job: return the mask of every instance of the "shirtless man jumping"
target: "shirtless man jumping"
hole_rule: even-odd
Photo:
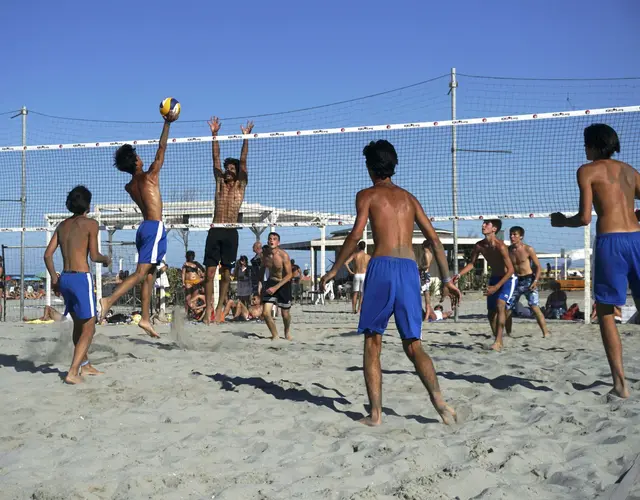
[[[503,332],[506,321],[506,308],[515,290],[516,278],[511,260],[506,245],[496,237],[496,233],[500,231],[502,223],[499,219],[487,220],[482,223],[482,234],[486,237],[474,246],[469,263],[453,278],[456,283],[459,278],[475,268],[476,261],[480,255],[484,257],[491,269],[491,276],[485,293],[487,300],[488,317],[495,340],[491,348],[497,351],[501,350],[503,346]]]
[[[506,331],[509,336],[512,328],[512,313],[515,309],[522,295],[527,298],[528,304],[535,316],[544,338],[549,335],[544,316],[539,306],[539,299],[537,287],[539,282],[541,271],[541,267],[536,253],[533,247],[526,244],[521,240],[524,239],[525,229],[519,226],[515,226],[510,229],[510,237],[511,245],[509,248],[509,255],[511,259],[517,279],[515,291],[508,307],[506,322]],[[534,275],[532,268],[532,263],[536,270]]]
[[[272,340],[278,339],[277,327],[272,316],[272,309],[274,304],[280,307],[283,321],[286,340],[293,340],[290,332],[291,320],[290,312],[292,297],[291,281],[293,276],[290,258],[286,251],[279,248],[280,242],[280,235],[272,231],[268,236],[268,250],[263,252],[260,285],[264,305],[263,316],[272,336]]]
[[[212,153],[216,190],[213,223],[220,223],[233,224],[238,223],[239,210],[243,201],[248,181],[247,165],[248,147],[248,139],[243,140],[240,160],[233,158],[226,158],[223,164],[225,171],[221,167],[219,143],[216,139],[222,123],[214,116],[208,123],[213,137],[212,146]],[[213,292],[213,283],[217,266],[220,265],[221,273],[221,278],[218,303],[215,312],[215,322],[224,322],[224,312],[231,280],[230,270],[234,267],[237,255],[238,241],[238,230],[235,228],[211,227],[208,233],[205,248],[204,264],[206,268],[205,292],[206,302],[205,324],[210,324]],[[248,122],[245,128],[241,126],[241,130],[244,135],[250,134],[253,128],[253,122]]]
[[[64,382],[75,385],[83,381],[82,375],[96,375],[101,373],[90,364],[87,355],[95,330],[97,312],[93,281],[88,262],[88,254],[94,262],[108,266],[111,262],[108,256],[101,255],[98,250],[98,222],[86,216],[89,211],[92,197],[91,192],[83,186],[77,186],[68,195],[66,203],[67,209],[74,215],[59,224],[44,254],[45,265],[50,275],[53,290],[63,296],[66,308],[65,315],[69,314],[73,321],[73,342],[75,347],[72,363]],[[59,278],[55,269],[53,257],[59,245],[63,260],[63,271]]]
[[[352,294],[352,309],[354,314],[358,314],[362,304],[362,295],[364,290],[364,286],[367,267],[371,258],[365,250],[366,248],[366,241],[360,241],[356,252],[345,262],[345,266],[350,274],[353,275]],[[352,271],[349,265],[353,260],[354,264],[354,270]]]
[[[604,124],[594,124],[584,129],[584,146],[588,163],[581,166],[577,172],[577,181],[580,192],[580,205],[578,214],[568,218],[561,213],[551,214],[552,227],[580,227],[591,223],[593,206],[598,216],[595,250],[594,293],[601,335],[613,378],[612,394],[622,398],[629,398],[629,389],[624,376],[622,347],[615,320],[614,307],[626,303],[628,284],[637,307],[640,311],[640,226],[634,212],[634,199],[640,199],[640,174],[628,164],[612,159],[613,153],[620,153],[620,141],[614,129]]]
[[[380,360],[383,335],[387,327],[390,316],[394,315],[406,355],[410,359],[429,394],[432,404],[446,425],[452,423],[457,419],[454,409],[447,404],[442,396],[432,361],[422,348],[421,339],[422,315],[419,273],[412,245],[414,222],[418,224],[425,237],[433,242],[435,256],[445,288],[449,291],[453,303],[460,299],[460,293],[450,280],[448,266],[443,245],[417,199],[408,192],[393,184],[390,177],[394,174],[398,160],[395,148],[385,139],[367,145],[363,151],[373,187],[360,191],[356,197],[356,219],[351,232],[347,237],[331,270],[321,278],[320,287],[332,280],[355,249],[362,236],[368,220],[370,220],[375,250],[367,271],[367,284],[364,293],[358,331],[364,334],[364,376],[370,403],[370,415],[360,422],[370,426],[380,425],[382,420],[382,376]]]
[[[116,302],[121,297],[138,284],[144,281],[141,287],[141,319],[138,325],[151,337],[159,338],[150,321],[150,302],[154,285],[157,265],[161,263],[167,248],[167,235],[162,219],[163,204],[160,189],[160,172],[163,165],[171,121],[175,121],[177,117],[172,112],[164,117],[165,121],[155,158],[147,172],[143,171],[143,161],[136,153],[135,148],[128,144],[121,146],[115,153],[114,162],[117,169],[130,174],[132,178],[125,188],[142,213],[144,219],[136,233],[136,246],[138,254],[138,261],[136,271],[119,284],[110,297],[102,298],[100,302],[101,310],[100,322]]]

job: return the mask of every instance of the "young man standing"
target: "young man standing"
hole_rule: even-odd
[[[459,278],[475,268],[476,261],[480,255],[484,257],[491,269],[491,276],[485,293],[487,300],[488,317],[495,340],[490,349],[500,351],[503,346],[503,333],[506,321],[506,308],[515,290],[516,280],[512,263],[506,245],[496,237],[496,233],[501,229],[502,224],[500,220],[495,219],[482,222],[482,233],[486,238],[476,243],[472,251],[469,263],[453,278],[456,283]]]
[[[333,267],[320,281],[321,289],[336,276],[361,239],[368,220],[370,221],[375,250],[367,271],[367,284],[364,293],[358,331],[364,334],[364,376],[371,407],[369,416],[361,421],[368,426],[380,425],[382,417],[382,376],[380,360],[383,335],[387,327],[390,316],[394,315],[406,355],[410,359],[429,394],[432,404],[446,425],[456,420],[456,413],[445,401],[441,393],[433,363],[421,346],[422,313],[419,272],[412,245],[414,222],[418,225],[425,237],[433,242],[436,258],[444,286],[449,291],[453,305],[460,299],[460,292],[451,282],[444,248],[418,200],[412,195],[391,182],[398,160],[395,148],[387,140],[380,140],[365,147],[363,153],[373,186],[358,193],[356,197],[356,219],[350,234],[346,238]]]
[[[142,213],[144,219],[137,231],[136,244],[138,259],[136,271],[124,280],[114,291],[112,295],[101,299],[101,321],[116,302],[121,297],[139,283],[143,282],[141,289],[141,319],[138,325],[151,337],[159,338],[150,321],[150,307],[157,265],[161,263],[167,248],[166,230],[162,221],[163,204],[160,189],[160,172],[163,165],[171,121],[175,121],[176,116],[172,112],[164,117],[165,121],[155,158],[148,171],[143,171],[143,161],[136,153],[135,148],[128,144],[121,146],[115,153],[114,162],[117,169],[130,174],[132,178],[125,188]]]
[[[612,159],[613,153],[620,153],[620,142],[615,130],[604,124],[594,124],[584,129],[584,146],[588,163],[581,166],[577,172],[577,181],[580,192],[580,205],[578,214],[568,218],[560,212],[551,215],[552,227],[580,227],[591,223],[592,205],[598,215],[596,231],[594,282],[594,295],[601,334],[613,379],[612,394],[622,398],[630,397],[624,374],[621,342],[615,321],[615,307],[626,303],[627,284],[631,289],[636,306],[640,311],[640,227],[634,211],[634,199],[640,199],[640,174],[628,164]]]
[[[525,229],[519,226],[515,226],[510,229],[510,237],[511,245],[509,248],[509,255],[512,262],[517,280],[515,291],[509,305],[507,313],[506,326],[507,335],[511,333],[512,325],[512,314],[516,307],[520,299],[523,295],[527,298],[528,304],[535,316],[544,338],[549,335],[544,316],[539,306],[539,297],[537,289],[541,273],[540,263],[534,248],[526,244],[522,241],[525,233]],[[532,263],[535,268],[535,276],[532,268]]]
[[[423,242],[422,247],[424,254],[424,266],[420,274],[421,286],[421,290],[424,296],[425,304],[425,318],[430,318],[433,313],[431,306],[430,295],[430,286],[431,282],[430,269],[433,258],[433,253],[431,249],[431,242],[425,239]]]
[[[278,233],[273,232],[268,235],[268,250],[263,253],[260,285],[264,307],[263,316],[272,336],[272,340],[278,339],[277,327],[272,316],[272,309],[274,305],[281,309],[285,336],[286,340],[293,340],[290,332],[291,322],[290,312],[292,297],[291,281],[293,276],[290,258],[287,252],[279,248],[280,242],[280,237]]]
[[[366,270],[371,258],[366,251],[366,245],[365,241],[360,241],[356,252],[345,262],[345,266],[350,274],[353,276],[352,289],[352,309],[354,314],[358,314],[360,312],[366,274]],[[352,261],[354,264],[354,270],[351,269],[349,265]]]
[[[73,342],[75,347],[72,363],[64,382],[75,385],[83,381],[82,375],[96,375],[100,373],[89,363],[87,355],[95,330],[97,310],[93,279],[88,262],[88,254],[94,262],[108,266],[111,262],[108,256],[101,255],[98,250],[98,237],[99,227],[96,221],[87,217],[91,202],[91,192],[83,186],[77,186],[68,195],[66,203],[67,209],[74,215],[59,224],[44,254],[45,265],[51,277],[53,290],[63,296],[66,308],[65,315],[69,314],[73,321]],[[53,257],[59,245],[63,260],[63,270],[59,278],[55,269]]]

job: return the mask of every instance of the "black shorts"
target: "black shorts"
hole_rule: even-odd
[[[262,302],[274,304],[283,309],[289,309],[291,306],[292,296],[291,281],[288,282],[276,291],[275,295],[271,295],[267,294],[266,290],[278,284],[280,282],[270,279],[263,283]]]
[[[238,230],[234,228],[211,228],[208,233],[206,242],[204,259],[203,263],[205,267],[215,267],[219,264],[223,267],[232,268],[235,264],[238,246]]]

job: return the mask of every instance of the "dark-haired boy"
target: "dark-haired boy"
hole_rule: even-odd
[[[278,334],[276,324],[272,316],[272,307],[277,306],[281,311],[284,327],[285,339],[293,340],[290,332],[291,322],[291,316],[290,311],[292,299],[292,286],[291,282],[293,275],[291,263],[288,253],[280,248],[280,235],[274,232],[270,232],[267,241],[268,245],[267,250],[263,252],[263,256],[261,272],[261,285],[262,301],[264,305],[263,316],[272,336],[272,340],[278,339]]]
[[[367,282],[364,290],[358,332],[364,333],[364,376],[371,407],[369,416],[360,422],[374,427],[382,422],[382,376],[380,360],[383,335],[387,327],[390,316],[394,315],[405,353],[413,364],[430,397],[432,403],[446,425],[456,421],[456,413],[445,401],[441,393],[433,363],[421,345],[422,312],[419,273],[412,244],[414,223],[417,223],[426,238],[432,241],[436,260],[444,286],[448,291],[454,306],[460,297],[460,293],[450,280],[448,266],[442,243],[417,199],[405,190],[395,185],[391,180],[398,162],[397,154],[392,144],[385,140],[379,140],[366,146],[363,151],[367,167],[373,186],[359,192],[356,197],[356,219],[353,227],[346,239],[331,270],[321,278],[321,289],[332,279],[355,250],[369,219],[375,244],[375,250],[367,269]]]
[[[537,289],[541,273],[541,267],[536,253],[533,247],[526,244],[522,241],[524,237],[525,232],[524,228],[517,226],[510,227],[510,237],[511,245],[509,248],[509,254],[514,268],[514,272],[517,277],[516,288],[510,301],[507,305],[506,329],[508,336],[511,332],[512,324],[512,313],[515,309],[520,299],[523,295],[527,298],[528,304],[535,317],[544,337],[549,336],[544,316],[539,306],[539,297]],[[532,267],[536,267],[534,274]]]
[[[594,295],[601,334],[613,379],[612,394],[624,398],[630,397],[624,374],[621,343],[615,320],[615,307],[626,303],[627,284],[630,288],[636,307],[640,311],[640,227],[634,211],[634,199],[640,199],[640,174],[628,164],[612,159],[613,153],[620,153],[620,141],[614,129],[604,124],[594,124],[584,129],[584,142],[586,157],[591,162],[581,166],[577,172],[577,181],[580,192],[580,205],[578,214],[568,218],[560,212],[551,215],[552,227],[580,227],[591,223],[593,205],[598,216],[596,230],[594,282]]]
[[[73,331],[74,353],[72,363],[64,382],[75,384],[83,381],[82,375],[96,375],[101,373],[90,364],[87,357],[88,350],[95,332],[96,316],[96,305],[93,281],[88,262],[88,254],[94,262],[109,266],[110,257],[101,255],[98,250],[98,237],[99,227],[96,221],[87,217],[91,202],[91,192],[83,186],[77,186],[68,195],[66,203],[67,209],[74,215],[59,224],[44,254],[45,265],[51,277],[53,289],[64,297],[66,313],[72,317],[74,326]],[[59,278],[54,265],[53,256],[59,245],[63,260],[63,270]]]
[[[136,246],[138,253],[138,259],[136,271],[124,280],[114,291],[110,297],[101,298],[101,321],[118,299],[138,284],[144,281],[141,290],[141,319],[138,326],[154,339],[159,337],[150,322],[150,304],[157,265],[161,263],[166,253],[167,244],[166,233],[162,220],[163,205],[161,195],[159,178],[165,155],[170,125],[177,118],[172,112],[164,117],[165,121],[155,158],[148,171],[144,172],[142,159],[136,154],[135,148],[128,144],[123,145],[116,151],[114,164],[118,170],[131,174],[132,178],[125,188],[142,213],[144,220],[138,228],[136,236]]]
[[[212,155],[216,188],[213,223],[236,224],[248,181],[247,163],[248,151],[248,139],[243,140],[240,160],[233,158],[224,159],[224,171],[221,166],[219,142],[215,140],[222,125],[217,117],[213,117],[208,123],[213,137],[212,146]],[[238,232],[237,228],[213,227],[208,232],[203,263],[206,268],[206,277],[205,286],[206,304],[205,325],[210,323],[213,292],[213,282],[218,265],[220,265],[221,278],[218,302],[215,313],[215,322],[224,322],[223,313],[231,280],[230,269],[235,266],[238,244]],[[241,127],[242,134],[246,135],[250,134],[253,128],[253,122],[249,121],[245,127]]]
[[[485,220],[482,224],[482,234],[486,237],[474,245],[469,262],[454,278],[454,282],[458,281],[459,277],[474,269],[478,258],[481,254],[491,268],[491,276],[485,293],[487,300],[488,318],[495,340],[491,348],[497,351],[501,350],[503,346],[503,333],[506,321],[506,308],[515,290],[517,278],[514,274],[514,269],[505,244],[497,238],[496,233],[501,230],[502,223],[499,219]]]

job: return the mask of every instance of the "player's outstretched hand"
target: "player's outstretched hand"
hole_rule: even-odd
[[[559,212],[555,212],[557,213],[553,213],[550,215],[551,221],[551,225],[554,227],[563,227],[565,226],[566,216]]]
[[[320,281],[319,286],[320,291],[324,292],[326,284],[333,279],[334,279],[336,273],[333,271],[329,271],[328,273],[321,277]]]
[[[163,116],[163,117],[166,122],[171,123],[178,119],[178,114],[177,114],[173,112],[170,112]]]
[[[444,284],[442,296],[446,293],[449,297],[451,302],[452,307],[456,307],[460,303],[461,299],[461,293],[459,289],[454,285],[452,281]]]
[[[240,127],[243,134],[250,134],[254,126],[254,125],[253,121],[248,121],[246,127],[240,126],[242,127]]]
[[[221,123],[219,119],[220,118],[213,116],[208,122],[209,125],[211,130],[212,135],[215,136],[217,135],[221,127]]]

